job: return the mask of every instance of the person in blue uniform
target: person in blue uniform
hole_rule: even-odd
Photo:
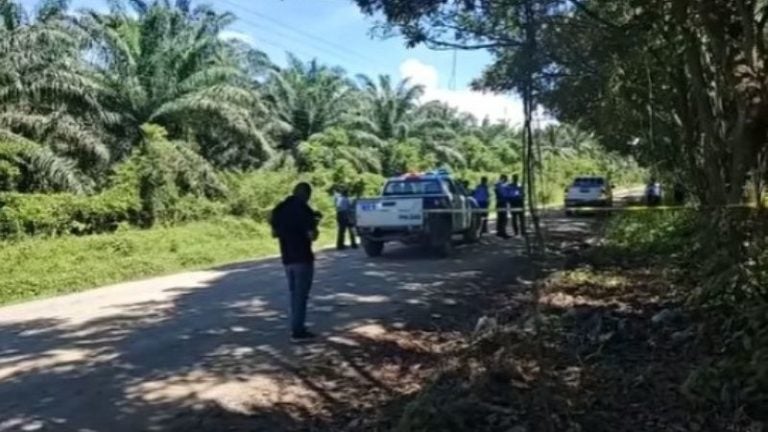
[[[481,213],[482,221],[482,233],[484,234],[488,233],[488,211],[490,204],[490,193],[488,185],[488,177],[482,177],[480,183],[473,192],[473,197],[477,203]]]
[[[657,206],[661,204],[662,198],[662,189],[661,184],[653,177],[647,185],[645,194],[646,198],[646,202],[648,206]]]
[[[524,199],[524,191],[522,186],[519,182],[519,176],[516,174],[512,176],[512,181],[507,186],[507,195],[510,208],[512,226],[514,235],[519,236],[517,235],[525,234],[525,222]]]
[[[494,191],[496,199],[497,219],[497,236],[505,239],[510,237],[507,232],[506,229],[508,222],[508,204],[507,195],[508,177],[505,175],[501,175],[499,181],[495,184]]]

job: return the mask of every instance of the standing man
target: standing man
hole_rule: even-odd
[[[512,181],[507,188],[509,202],[511,209],[511,218],[514,235],[517,236],[522,233],[524,235],[526,230],[525,225],[524,192],[523,188],[519,183],[519,176],[515,173],[512,177]]]
[[[650,181],[646,187],[646,201],[648,206],[657,206],[661,204],[662,198],[662,191],[661,184],[653,176]]]
[[[508,222],[508,210],[507,191],[506,193],[508,178],[505,174],[501,174],[499,181],[495,185],[494,191],[496,197],[497,219],[497,236],[505,239],[510,238],[506,231],[506,226]]]
[[[350,242],[351,247],[355,249],[357,248],[357,244],[354,229],[354,225],[353,221],[354,217],[354,209],[346,188],[342,187],[335,195],[335,202],[337,226],[337,249],[340,250],[346,249],[345,243],[346,233],[349,232]]]
[[[686,196],[686,190],[682,182],[678,181],[674,184],[673,190],[674,196],[674,200],[676,205],[681,206],[685,204]]]
[[[307,302],[313,280],[314,270],[314,255],[312,249],[312,242],[317,239],[320,214],[312,210],[309,206],[312,190],[310,184],[302,182],[295,186],[293,194],[276,206],[272,213],[270,222],[272,227],[273,233],[279,240],[281,256],[287,278],[290,295],[290,313],[292,340],[312,339],[315,335],[307,330],[305,325]]]
[[[473,192],[473,197],[477,203],[481,212],[482,224],[482,228],[481,232],[484,234],[488,234],[488,211],[490,204],[490,193],[488,185],[488,177],[482,177],[480,183]]]

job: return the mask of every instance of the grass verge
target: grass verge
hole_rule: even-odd
[[[277,242],[271,237],[268,225],[247,219],[226,218],[218,221],[201,222],[175,227],[141,230],[131,229],[111,234],[76,237],[38,238],[0,244],[0,305],[37,298],[75,292],[103,285],[183,270],[202,268],[272,255],[278,252]],[[329,245],[336,231],[324,228],[317,245]]]

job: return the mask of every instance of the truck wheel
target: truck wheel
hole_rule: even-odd
[[[450,255],[452,248],[451,240],[452,240],[453,229],[451,219],[443,216],[445,215],[437,215],[438,217],[431,218],[428,222],[429,235],[428,236],[427,242],[430,248],[440,256],[443,257]]]
[[[384,248],[384,243],[379,241],[375,241],[364,239],[362,239],[363,248],[367,256],[373,258],[381,256]]]
[[[464,231],[463,238],[466,243],[476,243],[480,239],[482,227],[482,218],[478,216],[474,216],[471,224],[467,231]]]
[[[441,258],[447,258],[451,256],[453,250],[453,246],[451,241],[449,238],[448,240],[438,244],[432,244],[432,248],[437,256]]]

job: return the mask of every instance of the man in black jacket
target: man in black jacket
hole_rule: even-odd
[[[318,226],[320,215],[309,207],[312,190],[308,183],[300,183],[295,186],[293,194],[276,206],[272,213],[270,222],[273,230],[273,235],[279,239],[281,256],[288,282],[290,293],[290,311],[292,338],[296,340],[307,339],[315,336],[305,328],[306,311],[308,297],[312,285],[314,272],[314,255],[312,249],[312,242],[318,238]]]
[[[509,204],[507,197],[508,177],[505,175],[501,175],[499,181],[494,185],[494,190],[496,198],[497,216],[496,227],[498,236],[505,239],[510,238],[506,230],[508,222],[509,210]]]

